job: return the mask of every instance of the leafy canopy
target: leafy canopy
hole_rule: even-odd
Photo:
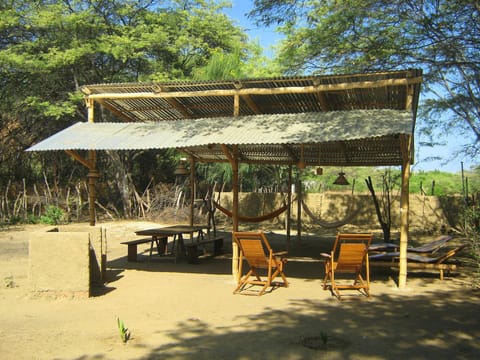
[[[286,73],[333,73],[374,71],[407,68],[422,68],[424,72],[424,101],[420,110],[421,130],[433,144],[442,135],[451,134],[452,128],[460,135],[472,141],[462,151],[473,157],[479,153],[480,145],[480,6],[478,1],[470,0],[457,1],[441,0],[378,0],[254,0],[255,8],[249,15],[262,25],[276,25],[286,36],[279,52],[279,59]]]

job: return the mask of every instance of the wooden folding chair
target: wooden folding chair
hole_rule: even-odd
[[[368,297],[370,294],[370,281],[368,256],[368,249],[373,237],[373,234],[337,234],[333,248],[330,254],[321,254],[325,259],[325,275],[323,285],[324,289],[330,288],[331,292],[341,300],[340,290],[345,289],[352,289],[361,291]],[[353,276],[353,283],[340,283],[338,278],[341,274],[345,278],[345,274],[351,279]],[[365,278],[361,275],[365,267]]]
[[[239,266],[239,274],[238,285],[233,293],[239,293],[244,290],[247,285],[261,285],[262,287],[257,295],[261,295],[270,287],[283,286],[288,287],[288,282],[283,271],[284,265],[288,259],[281,257],[287,254],[286,252],[274,253],[264,233],[260,231],[258,232],[234,232],[232,237],[239,247],[240,251]],[[243,261],[245,258],[250,268],[246,275],[242,277]],[[283,282],[279,283],[273,280],[278,276],[282,277]],[[264,279],[260,276],[263,275]]]

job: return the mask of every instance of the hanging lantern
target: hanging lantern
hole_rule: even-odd
[[[185,165],[185,161],[181,160],[180,161],[179,163],[178,163],[176,168],[174,172],[174,175],[179,176],[185,176],[189,174],[189,172]]]
[[[333,184],[338,185],[350,185],[346,178],[345,177],[345,173],[343,172],[339,172],[339,175],[333,183]]]

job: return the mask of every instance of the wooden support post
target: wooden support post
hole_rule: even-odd
[[[402,163],[402,180],[401,189],[400,212],[400,240],[399,275],[398,284],[399,288],[405,288],[407,280],[407,252],[408,242],[409,220],[409,187],[410,165],[410,155],[412,136],[401,135],[400,144],[403,156]]]
[[[288,206],[286,216],[286,229],[287,243],[287,247],[288,251],[290,249],[291,241],[291,214],[292,192],[292,165],[289,165],[288,178]]]
[[[95,226],[96,221],[95,204],[96,197],[95,186],[96,179],[99,178],[99,174],[96,168],[96,154],[94,150],[88,150],[88,157],[90,165],[89,172],[87,176],[88,177],[89,197],[89,222],[90,226]]]
[[[240,96],[237,94],[235,94],[234,97],[234,114],[233,112],[234,117],[235,117],[239,116],[240,112]]]
[[[87,114],[88,120],[88,122],[94,122],[94,101],[93,99],[89,97],[86,102],[87,106],[88,116]]]
[[[238,231],[239,227],[239,222],[238,218],[239,212],[239,182],[238,171],[239,167],[238,160],[238,146],[234,144],[233,153],[233,162],[231,163],[232,167],[233,174],[232,179],[233,203],[232,211],[233,231]],[[232,240],[232,274],[237,283],[241,274],[239,272],[239,252],[238,245]]]
[[[194,222],[194,211],[195,191],[195,160],[192,155],[190,158],[190,215],[189,213],[190,221],[190,225],[193,226]]]
[[[300,176],[301,175],[301,171],[299,168],[296,185],[297,191],[297,242],[299,243],[301,242],[302,222],[302,206],[301,204],[303,196],[302,191],[302,184]]]

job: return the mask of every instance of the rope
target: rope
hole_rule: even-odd
[[[260,216],[257,217],[239,216],[238,217],[239,220],[247,222],[260,222],[271,219],[275,218],[288,209],[289,205],[288,203],[280,208],[273,211],[273,212]],[[213,200],[212,201],[213,203],[217,209],[218,209],[227,216],[231,218],[233,213],[229,210],[223,207],[219,204]]]
[[[332,228],[337,228],[344,225],[348,224],[355,217],[357,216],[361,209],[357,209],[351,213],[347,215],[344,219],[332,222],[327,222],[320,219],[314,215],[303,200],[301,202],[304,212],[311,218],[313,222],[325,228],[331,229]]]

